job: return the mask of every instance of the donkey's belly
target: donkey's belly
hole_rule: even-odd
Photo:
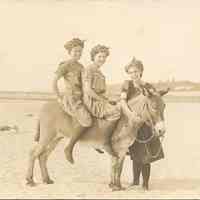
[[[100,129],[96,128],[92,128],[90,129],[84,133],[83,134],[83,135],[80,140],[81,143],[83,143],[87,144],[91,146],[98,147],[103,147],[103,145],[105,142],[106,137],[105,136],[106,133],[101,131]]]
[[[83,143],[87,143],[93,146],[98,147],[103,147],[103,146],[107,139],[107,134],[110,134],[111,131],[113,131],[113,127],[112,123],[108,122],[101,120],[103,121],[96,121],[95,119],[93,126],[84,133],[83,134],[80,141]]]

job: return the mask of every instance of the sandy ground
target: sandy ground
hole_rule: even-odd
[[[63,150],[67,140],[63,140],[50,157],[48,164],[51,177],[55,182],[53,185],[46,185],[42,183],[39,170],[38,163],[36,163],[35,174],[36,187],[28,187],[25,183],[25,176],[27,167],[28,153],[31,147],[34,143],[33,140],[38,110],[44,102],[18,101],[1,101],[0,108],[1,117],[0,121],[0,125],[19,125],[19,133],[11,131],[0,132],[0,150],[1,154],[0,159],[0,198],[58,198],[127,198],[195,198],[200,198],[200,162],[199,139],[199,133],[198,128],[200,108],[199,104],[186,104],[182,103],[178,104],[172,103],[168,104],[165,116],[167,129],[166,137],[164,141],[165,159],[155,162],[152,166],[152,171],[149,191],[145,192],[139,187],[135,187],[135,189],[116,192],[112,192],[108,187],[110,167],[109,156],[99,154],[92,149],[81,145],[77,145],[75,151],[75,157],[76,161],[75,165],[70,165],[64,158]],[[122,183],[125,187],[129,185],[132,179],[131,163],[128,156],[125,161],[122,177]],[[34,114],[30,117],[28,114]]]

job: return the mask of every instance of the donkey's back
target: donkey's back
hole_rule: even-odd
[[[39,139],[40,143],[43,142],[47,143],[56,136],[60,135],[61,134],[66,137],[68,138],[72,136],[80,125],[77,120],[76,120],[64,111],[63,110],[59,103],[55,101],[51,101],[44,104],[39,115],[39,119],[38,124],[37,133],[35,138]],[[117,122],[112,121],[114,122],[109,121],[101,120],[94,118],[93,123],[91,127],[87,129],[80,139],[80,142],[85,143],[93,143],[93,146],[99,147],[104,145],[103,144],[107,138],[106,136],[115,128]]]

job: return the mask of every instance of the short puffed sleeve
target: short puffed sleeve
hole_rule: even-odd
[[[58,67],[55,73],[59,76],[61,76],[59,77],[63,76],[68,72],[69,64],[68,62],[61,62]]]

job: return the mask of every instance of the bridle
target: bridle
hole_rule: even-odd
[[[162,149],[162,144],[164,139],[164,135],[160,136],[159,137],[156,133],[156,130],[154,126],[152,114],[151,116],[149,106],[146,101],[143,107],[145,107],[146,107],[146,111],[148,116],[147,115],[147,120],[144,121],[144,124],[145,122],[147,126],[151,127],[151,130],[152,134],[149,138],[142,140],[137,137],[136,136],[136,141],[141,144],[144,144],[147,154],[152,158],[156,158],[160,153]],[[160,141],[160,146],[157,152],[155,153],[157,154],[152,155],[152,154],[149,150],[148,143],[154,139],[156,138],[161,138]],[[134,110],[141,119],[142,119],[142,114],[137,113],[135,110]],[[143,110],[143,112],[145,112],[145,108]],[[133,108],[132,109],[133,111]]]

